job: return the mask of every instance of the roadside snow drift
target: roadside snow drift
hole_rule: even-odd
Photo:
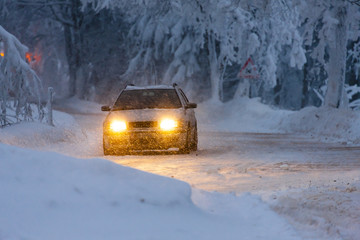
[[[214,131],[239,132],[247,132],[270,133],[279,132],[279,124],[283,118],[292,113],[291,111],[283,110],[276,110],[267,105],[262,104],[258,98],[249,99],[249,98],[244,97],[235,99],[226,103],[222,103],[217,101],[209,101],[199,104],[199,107],[196,111],[199,123],[199,129],[208,131],[212,129]]]
[[[36,122],[30,122],[25,121],[5,128],[0,128],[0,143],[4,143],[23,147],[28,148],[38,148],[55,144],[67,142],[67,143],[71,142],[76,143],[86,140],[86,135],[78,124],[72,116],[66,113],[61,112],[57,111],[53,111],[54,119],[54,123],[55,127],[50,126],[44,123]]]
[[[293,132],[305,134],[309,136],[314,137],[326,142],[340,142],[344,144],[360,144],[360,111],[353,111],[349,109],[338,109],[322,107],[320,108],[312,107],[308,107],[303,109],[285,117],[280,123],[280,129],[286,132]]]
[[[196,112],[199,123],[199,129],[202,131],[208,131],[245,132],[268,133],[295,133],[307,136],[325,142],[339,142],[345,144],[360,144],[360,111],[348,109],[339,109],[322,107],[318,108],[314,107],[307,107],[297,111],[293,111],[278,109],[261,103],[259,98],[250,98],[243,97],[224,103],[213,101],[209,101],[199,104],[199,108]]]
[[[257,197],[250,195],[239,197],[197,191],[192,200],[192,190],[188,184],[177,180],[158,176],[121,166],[103,159],[77,159],[54,153],[21,149],[0,143],[0,239],[35,239],[39,240],[74,239],[183,239],[297,239],[297,234],[289,225]]]

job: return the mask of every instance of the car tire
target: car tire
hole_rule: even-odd
[[[193,131],[194,131],[192,142],[190,148],[191,151],[197,151],[198,149],[198,136],[197,125],[195,122],[195,126]]]
[[[125,150],[118,150],[117,152],[116,150],[116,155],[119,156],[124,156],[128,154],[129,154],[129,152]]]
[[[112,155],[113,155],[113,152],[110,150],[106,148],[105,147],[103,151],[105,156]]]
[[[111,151],[111,149],[106,147],[105,144],[104,138],[103,140],[103,152],[105,156],[108,155],[113,155],[114,153],[112,149]]]
[[[180,148],[179,149],[179,153],[182,154],[189,154],[191,149],[190,150],[191,145],[190,147],[190,141],[191,129],[189,125],[186,132],[187,133],[186,136],[186,141],[184,146]]]

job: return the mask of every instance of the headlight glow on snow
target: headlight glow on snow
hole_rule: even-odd
[[[160,128],[165,131],[169,131],[174,130],[177,126],[178,128],[178,124],[177,121],[176,121],[172,119],[164,119],[162,120],[161,120],[160,124]]]
[[[127,129],[127,126],[125,121],[115,120],[113,120],[110,124],[110,129],[114,132],[121,132]]]

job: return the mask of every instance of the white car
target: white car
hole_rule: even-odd
[[[177,150],[181,153],[188,153],[191,151],[196,151],[198,143],[197,124],[194,108],[196,108],[197,104],[189,102],[183,91],[175,84],[173,86],[157,85],[153,86],[139,87],[131,85],[122,90],[113,106],[102,106],[101,111],[110,111],[103,124],[103,147],[105,155],[121,155],[126,154],[133,150]]]

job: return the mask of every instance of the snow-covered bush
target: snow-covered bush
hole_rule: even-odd
[[[0,69],[0,127],[24,120],[29,120],[33,119],[33,108],[32,103],[37,104],[38,116],[41,120],[43,116],[43,112],[40,105],[40,92],[41,84],[40,80],[36,74],[25,60],[25,55],[27,51],[27,47],[20,43],[20,41],[14,36],[8,32],[0,25],[0,40],[1,44]]]

